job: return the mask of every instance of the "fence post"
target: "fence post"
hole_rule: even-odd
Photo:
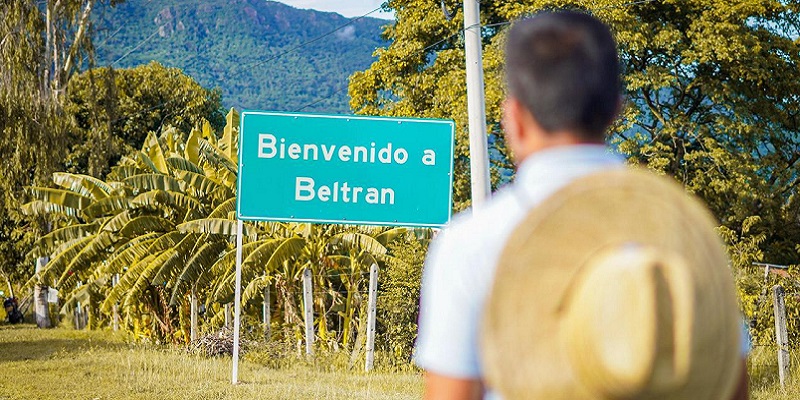
[[[225,320],[224,324],[227,329],[231,329],[232,326],[231,321],[231,304],[227,302],[224,306],[224,314]]]
[[[268,284],[263,290],[263,297],[262,318],[264,326],[264,331],[265,339],[269,340],[271,336],[271,322],[270,318],[271,314],[270,305],[270,287]]]
[[[779,285],[775,285],[773,288],[776,341],[778,346],[778,358],[779,378],[781,387],[785,388],[785,382],[788,377],[789,369],[789,360],[788,337],[786,322],[786,316],[784,296],[784,289]]]
[[[198,301],[196,289],[196,285],[193,285],[190,294],[190,341],[193,342],[197,339],[198,323]]]
[[[81,316],[81,306],[80,301],[76,301],[76,304],[74,312],[74,326],[76,330],[78,330],[82,329],[81,326],[82,317]]]
[[[370,268],[369,293],[368,301],[367,328],[366,358],[365,367],[365,371],[368,372],[373,369],[374,361],[374,348],[376,328],[376,309],[377,295],[378,273],[378,265],[373,263]]]
[[[84,318],[83,327],[88,329],[91,330],[91,326],[89,323],[89,318],[91,310],[90,306],[91,302],[90,299],[85,306],[84,304],[84,308],[83,317]]]
[[[83,309],[80,301],[76,301],[75,312],[74,310],[75,329],[78,330],[84,329],[82,325],[83,321],[82,311]],[[82,286],[82,282],[78,281],[76,285],[76,290]]]
[[[47,301],[48,287],[41,284],[34,285],[34,294],[33,298],[34,308],[34,318],[36,323],[39,328],[51,328],[52,326],[49,313],[49,306]],[[49,257],[41,257],[36,259],[35,267],[35,271],[37,274],[44,269],[46,265],[49,261]]]
[[[313,355],[314,334],[313,317],[313,301],[312,278],[312,272],[310,268],[306,268],[303,273],[303,292],[304,308],[306,339],[306,355]]]
[[[119,312],[118,303],[115,302],[112,309],[112,321],[113,321],[112,325],[115,332],[119,330],[119,323],[120,319]],[[115,274],[112,278],[112,287],[116,286],[119,282],[119,274]]]

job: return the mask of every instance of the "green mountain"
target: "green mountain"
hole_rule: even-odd
[[[352,20],[335,13],[297,9],[278,2],[261,0],[129,0],[117,5],[96,10],[94,23],[96,54],[95,65],[122,68],[137,66],[155,60],[167,66],[181,68],[203,86],[222,89],[224,106],[246,109],[342,113],[349,111],[347,91],[348,78],[355,71],[366,69],[373,61],[372,54],[376,48],[387,45],[380,36],[383,26],[393,22],[369,17]]]

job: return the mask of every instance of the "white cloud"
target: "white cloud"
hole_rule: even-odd
[[[349,25],[342,29],[338,31],[337,31],[336,35],[339,39],[349,41],[349,40],[353,40],[355,37],[356,30],[355,26],[351,25]]]
[[[385,0],[279,0],[279,2],[290,5],[297,8],[306,9],[313,9],[323,11],[336,12],[347,17],[358,17],[366,14],[380,7]],[[371,17],[390,19],[394,18],[393,14],[378,11],[368,15]]]

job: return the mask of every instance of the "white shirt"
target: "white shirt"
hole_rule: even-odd
[[[497,193],[482,210],[459,214],[431,245],[423,274],[419,327],[415,358],[416,363],[427,371],[454,378],[480,379],[482,375],[478,342],[478,331],[484,302],[492,284],[497,261],[510,234],[531,209],[555,192],[577,178],[606,169],[622,167],[624,160],[602,145],[578,145],[552,148],[532,154],[520,166],[515,182]]]

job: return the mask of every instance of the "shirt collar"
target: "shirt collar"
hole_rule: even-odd
[[[519,165],[514,185],[525,187],[536,187],[549,186],[548,182],[559,186],[562,181],[578,175],[583,175],[588,170],[595,170],[600,166],[623,165],[624,158],[603,144],[582,144],[576,145],[561,146],[550,148],[533,153]]]

